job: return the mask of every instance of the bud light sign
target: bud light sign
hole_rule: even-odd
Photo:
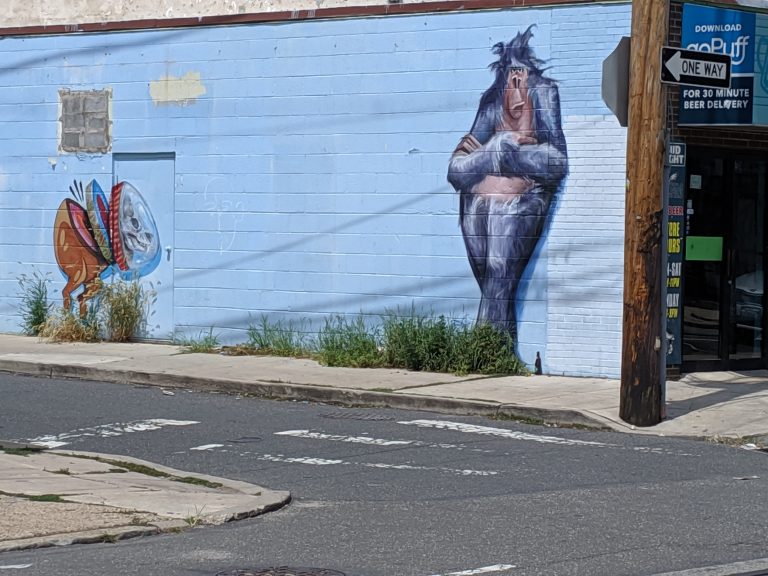
[[[728,55],[731,59],[731,88],[701,88],[686,86],[680,87],[680,107],[678,124],[683,125],[747,125],[768,123],[768,96],[755,79],[756,68],[762,71],[763,64],[757,49],[761,39],[766,43],[768,39],[763,33],[768,33],[768,17],[762,14],[690,4],[684,4],[683,11],[681,47],[686,49]]]

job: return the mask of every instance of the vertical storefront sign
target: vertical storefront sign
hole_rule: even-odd
[[[666,242],[666,272],[665,295],[666,341],[666,365],[679,365],[681,361],[681,332],[682,320],[681,315],[682,269],[684,238],[683,226],[684,216],[684,194],[686,151],[685,143],[670,142],[666,150],[665,163],[664,193],[666,214],[665,222]]]
[[[768,125],[768,14],[758,14],[744,11],[689,4],[684,4],[683,10],[681,47],[692,50],[724,54],[731,57],[731,88],[716,89],[680,86],[679,125]]]

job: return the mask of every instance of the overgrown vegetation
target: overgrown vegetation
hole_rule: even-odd
[[[20,448],[10,447],[0,447],[0,451],[6,454],[11,455],[22,456],[26,457],[32,454],[39,454],[42,450],[41,448],[25,447]]]
[[[102,285],[97,296],[91,301],[86,317],[82,318],[72,311],[59,307],[48,308],[45,321],[41,324],[37,334],[56,342],[95,342],[103,339],[116,342],[126,342],[137,336],[145,328],[148,312],[150,295],[137,280],[129,281],[116,280]]]
[[[528,370],[515,354],[515,344],[511,335],[489,324],[477,324],[470,327],[463,326],[455,332],[454,350],[450,371],[458,373],[505,374],[527,374]]]
[[[374,367],[402,368],[417,371],[450,372],[460,374],[474,373],[489,374],[527,374],[527,369],[515,354],[514,341],[510,335],[488,324],[468,325],[444,318],[421,314],[412,309],[405,314],[389,313],[381,319],[381,325],[366,323],[362,314],[351,320],[338,315],[328,320],[318,334],[317,357],[319,361],[329,366]]]
[[[55,307],[49,315],[39,331],[40,336],[49,339],[53,342],[94,342],[99,340],[101,332],[97,316],[92,309],[85,318],[81,318],[70,310],[59,307]]]
[[[213,326],[207,332],[201,331],[197,337],[188,337],[174,338],[174,342],[178,345],[184,348],[184,351],[190,353],[211,353],[218,350],[220,346],[218,335],[213,333]]]
[[[24,497],[30,501],[43,502],[59,502],[57,503],[67,502],[67,500],[63,499],[60,495],[52,494],[44,494],[40,495],[29,495]]]
[[[407,311],[394,311],[386,314],[377,322],[362,314],[352,317],[337,315],[326,318],[323,326],[315,333],[309,321],[271,320],[265,315],[248,327],[248,341],[239,345],[222,347],[212,327],[195,337],[173,340],[188,352],[221,352],[234,355],[259,354],[301,358],[312,357],[326,365],[363,368],[382,367],[463,374],[528,374],[525,365],[516,357],[514,337],[490,324],[469,324],[438,316],[419,313],[412,308]],[[82,319],[71,312],[60,308],[52,309],[47,300],[47,279],[36,273],[31,277],[20,277],[19,282],[25,295],[22,301],[22,317],[25,330],[58,341],[96,341],[102,338],[120,342],[130,340],[146,325],[149,296],[138,282],[118,281],[104,285],[92,303],[87,317]]]
[[[391,314],[383,318],[383,326],[385,345],[384,351],[387,365],[419,371],[421,370],[442,372],[455,371],[452,360],[457,352],[455,342],[459,327],[449,322],[442,316],[436,318],[418,314],[412,309],[408,315]]]
[[[362,315],[358,315],[355,319],[350,320],[342,316],[337,316],[327,319],[317,338],[317,357],[324,364],[331,366],[343,366],[363,368],[378,367],[384,365],[384,358],[381,352],[379,331],[377,327],[368,327]]]
[[[176,477],[172,476],[171,479],[178,482],[183,483],[211,488],[219,488],[223,486],[223,484],[196,477],[187,476],[183,477]]]
[[[32,495],[20,493],[15,493],[0,491],[0,495],[26,499],[26,500],[38,502],[48,502],[65,503],[69,501],[56,494],[50,494]]]
[[[25,335],[37,336],[46,322],[51,308],[48,298],[48,288],[51,281],[50,274],[41,274],[36,270],[30,275],[22,274],[17,278],[20,291],[20,304],[21,326]]]
[[[273,355],[289,357],[307,357],[313,352],[314,344],[308,333],[308,322],[304,321],[299,322],[285,321],[270,322],[266,316],[262,315],[258,324],[249,326],[248,331],[248,340],[245,346],[257,353],[268,355]]]
[[[146,319],[148,297],[139,281],[135,280],[130,282],[120,281],[104,284],[98,294],[97,306],[99,318],[103,327],[106,340],[116,342],[125,342],[135,337],[145,325]]]
[[[327,366],[364,368],[383,367],[423,371],[447,372],[459,374],[477,373],[484,374],[528,374],[526,367],[517,357],[513,337],[489,324],[469,325],[440,316],[421,314],[412,309],[404,313],[390,312],[375,322],[361,313],[354,318],[338,315],[327,318],[314,339],[310,336],[312,332],[309,322],[272,322],[265,316],[261,317],[259,324],[248,328],[249,339],[246,344],[223,347],[225,353],[234,355],[263,354],[296,357],[313,357]]]
[[[392,313],[383,318],[385,364],[391,367],[462,374],[472,373],[491,374],[524,374],[528,371],[516,355],[513,337],[489,324],[468,325],[447,319],[443,316],[436,317],[419,314],[412,309],[407,315]]]
[[[201,478],[191,476],[179,477],[157,469],[141,464],[125,461],[106,458],[95,456],[89,456],[77,454],[69,454],[69,456],[96,461],[107,464],[117,468],[110,468],[108,472],[132,472],[153,477],[164,478],[178,482],[203,486],[211,488],[219,488],[223,486],[221,483],[211,481]]]

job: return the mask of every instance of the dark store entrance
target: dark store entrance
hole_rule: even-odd
[[[766,180],[766,161],[757,156],[750,156],[742,152],[701,148],[689,150],[686,190],[685,213],[686,240],[684,257],[682,371],[727,370],[745,370],[766,367],[766,351],[762,336],[766,325],[764,299]]]

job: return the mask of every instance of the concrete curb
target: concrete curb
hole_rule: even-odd
[[[147,467],[176,478],[184,477],[198,479],[221,484],[217,490],[225,493],[246,495],[252,499],[246,507],[240,505],[213,513],[199,515],[202,523],[217,524],[258,516],[281,508],[291,502],[291,496],[289,492],[269,489],[250,483],[214,476],[178,470],[147,461],[123,455],[107,455],[99,453],[67,450],[46,450],[47,453],[68,456],[73,456],[125,462]],[[264,495],[265,491],[273,497],[271,499]]]
[[[154,535],[164,532],[174,532],[190,528],[181,520],[178,526],[161,527],[151,524],[147,526],[135,526],[131,525],[94,530],[21,539],[0,542],[0,553],[6,552],[76,544],[104,543],[144,536]]]
[[[238,497],[238,504],[209,513],[201,511],[193,525],[188,520],[166,516],[144,509],[140,505],[128,509],[139,513],[146,512],[156,517],[145,525],[129,524],[69,532],[62,532],[26,538],[0,541],[0,552],[77,544],[112,542],[125,539],[171,532],[179,532],[191,529],[196,525],[213,525],[262,515],[282,508],[292,500],[289,492],[269,489],[251,483],[214,476],[178,470],[147,461],[127,456],[68,450],[42,450],[56,456],[71,456],[98,459],[103,462],[117,462],[141,465],[169,475],[168,481],[172,486],[175,478],[193,478],[221,484],[214,490],[218,493],[230,494]],[[78,499],[77,495],[67,495],[67,501],[102,508],[126,509],[121,506],[107,503],[96,504]]]
[[[112,383],[235,393],[275,400],[304,400],[353,407],[371,407],[426,411],[458,415],[472,415],[519,420],[527,420],[564,427],[577,426],[600,430],[617,431],[603,420],[577,410],[549,409],[494,402],[393,392],[385,392],[348,389],[288,382],[263,382],[256,380],[251,382],[229,379],[206,378],[184,375],[67,364],[42,363],[13,360],[0,360],[0,372],[40,377],[100,381]]]

